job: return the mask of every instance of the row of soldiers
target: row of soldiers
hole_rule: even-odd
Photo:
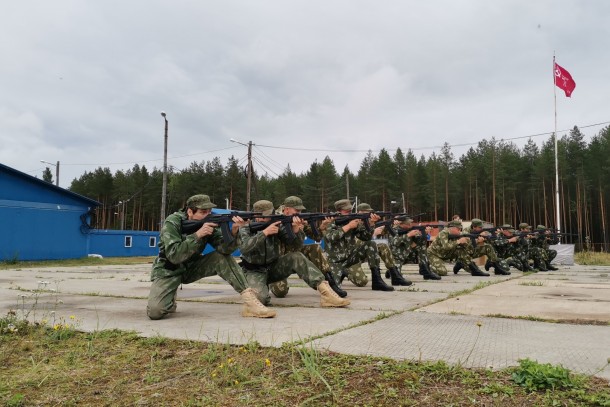
[[[511,274],[508,270],[511,265],[526,270],[527,257],[511,248],[525,246],[520,243],[515,245],[510,235],[512,228],[500,228],[492,241],[488,233],[477,229],[484,224],[474,218],[470,230],[463,231],[460,219],[449,222],[447,229],[443,229],[428,248],[427,241],[430,228],[415,225],[413,220],[407,216],[398,217],[381,226],[373,227],[382,218],[367,203],[361,203],[356,209],[360,216],[352,216],[353,205],[347,198],[334,203],[336,213],[322,218],[319,225],[305,221],[299,216],[305,208],[301,199],[295,196],[287,197],[278,210],[291,220],[289,225],[274,220],[274,204],[266,200],[257,201],[252,207],[256,217],[250,223],[239,216],[233,216],[229,239],[221,233],[220,225],[206,220],[214,206],[207,195],[195,195],[187,200],[185,208],[168,216],[160,233],[159,256],[155,259],[151,275],[152,282],[147,309],[148,318],[159,319],[176,311],[176,296],[178,287],[211,275],[219,275],[241,294],[243,301],[242,315],[263,318],[274,317],[277,313],[267,307],[271,302],[270,292],[279,298],[288,294],[287,277],[295,273],[311,288],[319,292],[321,307],[344,307],[350,304],[341,285],[345,277],[360,287],[368,284],[368,276],[358,266],[366,261],[371,271],[372,290],[393,291],[395,286],[408,286],[413,284],[401,274],[401,266],[415,260],[419,266],[419,273],[427,280],[438,280],[447,273],[445,261],[457,261],[453,272],[457,274],[462,268],[477,276],[490,276],[477,267],[472,259],[484,255],[489,259],[486,268],[494,267],[495,274]],[[184,228],[184,221],[201,221],[201,226],[192,233]],[[548,249],[548,241],[544,240],[547,247],[540,256],[549,268],[553,254]],[[315,240],[323,239],[325,250],[318,244],[304,245],[307,235]],[[381,260],[385,264],[391,285],[387,284],[382,277],[380,268]],[[241,252],[241,260],[238,264],[230,254],[238,248]],[[202,251],[208,243],[216,250],[204,255]],[[534,241],[523,235],[526,241]]]

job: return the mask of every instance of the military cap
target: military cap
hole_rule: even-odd
[[[373,211],[372,207],[367,203],[362,203],[357,206],[357,210],[358,212],[362,211],[366,211],[371,212]]]
[[[475,218],[471,220],[471,226],[474,227],[483,227],[483,221],[480,219]]]
[[[256,202],[255,202],[253,206],[253,211],[256,212],[262,212],[262,215],[266,216],[272,214],[274,210],[274,207],[273,203],[267,200],[260,200]]]
[[[414,222],[415,221],[411,218],[407,216],[399,216],[395,218],[398,221],[402,224],[409,224]]]
[[[541,224],[537,225],[536,229],[541,230],[545,230],[547,229],[545,225],[539,225]]]
[[[300,210],[304,210],[306,209],[303,205],[302,199],[296,196],[289,196],[284,200],[283,205],[285,207],[291,207]]]
[[[189,197],[186,203],[186,208],[206,209],[210,209],[216,207],[216,205],[212,203],[209,196],[203,194],[200,194]]]
[[[513,226],[509,224],[504,224],[500,226],[501,229],[509,232],[510,233],[515,233],[515,230]]]
[[[526,223],[521,223],[518,225],[519,229],[522,229],[529,228],[529,225]]]
[[[352,204],[349,199],[343,199],[335,202],[334,205],[336,210],[351,210],[352,206]]]
[[[446,225],[449,227],[455,227],[462,228],[462,222],[459,220],[452,220]]]

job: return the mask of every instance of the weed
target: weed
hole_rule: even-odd
[[[522,281],[518,283],[518,285],[527,286],[543,286],[545,282],[541,281]]]
[[[542,390],[551,390],[577,387],[581,385],[582,381],[575,376],[571,374],[569,370],[560,365],[554,366],[548,363],[543,364],[527,359],[523,359],[519,361],[519,367],[515,368],[512,377],[513,381],[530,392]]]

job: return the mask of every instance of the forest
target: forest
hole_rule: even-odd
[[[556,228],[555,142],[552,134],[539,146],[531,139],[520,149],[511,141],[483,139],[458,158],[452,153],[450,144],[445,143],[438,153],[418,157],[409,149],[369,151],[357,169],[337,169],[329,156],[314,161],[304,173],[296,174],[288,166],[282,174],[272,176],[256,166],[251,173],[250,204],[262,198],[270,200],[278,207],[288,195],[299,195],[310,212],[332,211],[335,200],[346,198],[368,203],[377,210],[416,214],[425,213],[420,220],[434,221],[450,219],[456,213],[464,219],[479,218],[496,225],[526,222],[532,225],[543,224],[550,228]],[[578,235],[565,240],[577,244],[577,248],[608,252],[610,240],[606,207],[610,177],[610,126],[604,128],[587,142],[577,126],[557,139],[561,231]],[[156,168],[150,169],[136,164],[130,170],[113,173],[107,168],[98,168],[72,181],[70,190],[101,202],[92,220],[92,227],[103,229],[153,230],[159,229],[163,170]],[[181,208],[189,196],[198,193],[207,193],[220,208],[247,210],[247,169],[242,160],[231,157],[225,165],[217,157],[209,161],[193,162],[183,170],[168,169],[167,214]]]

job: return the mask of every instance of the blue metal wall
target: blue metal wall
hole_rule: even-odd
[[[0,163],[0,224],[2,228],[0,235],[0,260],[37,260],[75,258],[86,257],[89,252],[89,236],[81,232],[81,222],[80,217],[99,203],[25,174],[4,165]]]
[[[99,254],[105,257],[151,256],[156,256],[158,253],[158,248],[159,232],[123,230],[99,230],[95,229],[90,231],[90,254]],[[132,247],[125,247],[125,237],[131,237]],[[155,245],[150,247],[150,238],[154,238]]]

